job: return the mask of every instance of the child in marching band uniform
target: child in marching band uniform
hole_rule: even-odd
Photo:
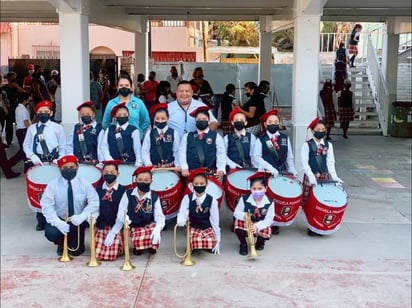
[[[323,181],[331,179],[341,185],[343,182],[337,175],[335,168],[335,163],[333,147],[331,143],[325,140],[326,132],[325,133],[326,127],[323,121],[321,121],[318,116],[309,124],[308,129],[311,129],[313,137],[302,145],[301,153],[301,157],[304,175],[303,184],[303,191],[304,191],[302,204],[304,208],[311,186],[316,186],[319,181]],[[307,228],[308,235],[310,236],[321,235],[314,232]]]
[[[75,155],[78,159],[80,163],[90,163],[97,164],[98,162],[103,160],[101,153],[98,149],[101,143],[104,133],[101,124],[98,124],[95,119],[95,109],[92,101],[86,101],[78,106],[77,110],[79,114],[80,122],[76,124],[73,129],[69,134],[67,138],[66,149],[66,153]]]
[[[250,184],[250,189],[251,193],[240,198],[236,207],[233,215],[235,219],[235,233],[240,242],[240,246],[239,253],[242,255],[248,255],[248,246],[246,240],[248,231],[245,225],[245,216],[248,212],[251,214],[252,230],[250,230],[257,238],[255,245],[256,250],[263,250],[265,245],[265,239],[270,239],[272,231],[270,227],[273,221],[275,213],[274,202],[266,196],[267,184],[267,180],[270,175],[269,173],[262,172],[258,172],[248,177]]]
[[[127,207],[120,207],[120,202],[126,190],[124,186],[120,185],[116,178],[119,176],[118,167],[121,163],[120,159],[111,161],[102,161],[103,166],[102,173],[105,181],[95,189],[99,195],[100,205],[99,216],[96,221],[96,231],[95,235],[96,243],[96,257],[101,260],[107,260],[109,261],[116,260],[118,256],[123,255],[123,242],[124,242],[122,230],[124,219],[124,215],[127,210]],[[126,203],[122,203],[123,206],[127,205]]]
[[[112,108],[111,115],[112,119],[115,118],[117,123],[108,127],[105,132],[100,150],[102,151],[102,156],[104,160],[110,160],[117,159],[122,161],[127,164],[133,164],[137,167],[142,165],[141,156],[141,145],[139,131],[135,126],[129,124],[129,111],[125,104],[126,103],[121,103]]]
[[[229,168],[242,168],[246,167],[249,168],[253,166],[251,158],[252,156],[254,146],[256,141],[256,136],[246,131],[247,120],[246,116],[239,108],[235,108],[230,112],[229,116],[229,120],[231,124],[234,128],[234,132],[224,136],[224,140],[226,153],[226,163]]]
[[[188,218],[190,223],[191,246],[193,250],[200,249],[210,250],[215,254],[220,254],[220,250],[221,234],[219,224],[219,210],[217,200],[210,195],[206,193],[207,182],[208,182],[205,168],[199,168],[192,171],[188,178],[192,192],[187,194],[183,197],[177,217],[177,225],[181,227],[186,224]]]
[[[152,177],[151,166],[147,166],[145,167],[138,167],[133,174],[135,177],[137,187],[132,190],[128,190],[123,196],[120,202],[120,208],[127,208],[128,219],[130,222],[130,229],[129,234],[134,247],[133,253],[136,255],[140,255],[144,249],[148,250],[150,254],[155,254],[158,250],[161,238],[161,232],[165,225],[165,217],[162,211],[159,197],[149,189],[152,182]]]
[[[142,158],[144,166],[163,167],[179,167],[180,165],[178,159],[178,153],[180,141],[177,131],[168,126],[169,114],[167,109],[168,105],[165,103],[160,103],[153,106],[150,110],[150,114],[153,119],[154,127],[145,134],[142,146]]]

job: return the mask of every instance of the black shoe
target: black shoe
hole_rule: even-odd
[[[320,237],[324,235],[314,232],[308,228],[307,231],[308,236],[318,236]]]
[[[345,139],[348,139],[347,135],[343,135],[344,140]]]
[[[152,248],[148,248],[148,252],[151,254],[156,254],[157,252],[157,250]]]
[[[248,254],[248,248],[247,244],[240,244],[239,254],[245,256]]]
[[[278,235],[280,232],[279,226],[271,226],[271,230],[273,235]]]
[[[258,238],[255,245],[256,250],[264,250],[265,242],[264,243],[264,238],[260,237],[258,237]]]
[[[63,246],[59,245],[57,245],[57,254],[58,256],[62,256],[63,252]]]
[[[7,179],[10,179],[18,177],[18,176],[22,173],[18,172],[17,173],[12,171],[10,174],[5,175]]]
[[[143,251],[141,250],[137,250],[135,247],[133,250],[133,254],[138,256],[141,255]]]
[[[45,229],[45,225],[41,223],[38,223],[36,226],[36,231],[43,231]]]

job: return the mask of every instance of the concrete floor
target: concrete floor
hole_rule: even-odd
[[[168,230],[164,231],[159,252],[155,255],[130,256],[136,269],[130,272],[124,272],[119,269],[123,263],[123,257],[113,262],[104,262],[99,268],[89,268],[85,265],[89,258],[90,251],[68,263],[58,263],[55,247],[45,239],[43,233],[35,231],[35,216],[27,206],[24,176],[7,181],[1,174],[1,307],[290,307],[411,307],[411,139],[405,139],[375,136],[351,136],[346,140],[333,135],[338,175],[344,180],[349,199],[341,229],[333,235],[315,238],[306,236],[306,226],[300,212],[293,226],[281,228],[280,235],[272,237],[256,261],[238,255],[238,241],[230,230],[231,216],[224,204],[221,209],[222,255],[217,256],[203,252],[194,253],[192,257],[196,264],[191,267],[182,266],[173,252],[173,221],[168,222]],[[184,247],[184,231],[179,229],[178,249],[183,253]],[[9,155],[17,149],[14,145],[9,151]]]

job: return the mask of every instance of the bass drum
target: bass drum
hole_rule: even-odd
[[[172,218],[176,216],[180,206],[180,202],[182,197],[181,184],[179,175],[175,171],[160,170],[156,171],[156,168],[152,173],[153,175],[151,187],[151,190],[157,194],[160,199],[161,206],[166,219]]]
[[[257,171],[252,170],[240,169],[232,169],[228,174],[226,178],[225,186],[224,188],[226,196],[226,205],[230,211],[234,212],[239,199],[244,195],[250,194],[249,181],[246,179]]]

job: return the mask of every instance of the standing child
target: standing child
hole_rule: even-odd
[[[210,195],[206,193],[206,189],[208,181],[205,168],[199,168],[192,171],[188,179],[192,192],[187,194],[183,197],[177,217],[177,225],[183,227],[186,223],[187,219],[189,219],[190,225],[191,244],[192,250],[199,249],[211,250],[215,254],[220,254],[220,250],[221,234],[219,224],[219,212],[217,200]]]
[[[334,101],[334,93],[332,87],[332,83],[330,79],[327,79],[325,82],[323,87],[320,93],[321,100],[324,108],[324,119],[327,130],[326,136],[326,140],[331,140],[330,134],[331,130],[335,123],[336,111],[335,112]]]
[[[144,249],[148,250],[150,254],[155,254],[158,250],[161,238],[161,232],[165,225],[165,217],[162,211],[159,198],[155,193],[150,190],[150,186],[152,182],[152,177],[151,166],[137,168],[132,175],[136,177],[136,187],[132,190],[128,190],[122,197],[120,205],[121,208],[127,208],[127,214],[130,220],[130,229],[129,234],[134,247],[133,253],[136,255],[141,255]]]
[[[29,112],[27,108],[29,101],[29,95],[26,91],[18,94],[18,105],[15,112],[16,126],[16,134],[20,148],[17,154],[19,158],[25,162],[25,172],[27,171],[28,165],[26,162],[27,158],[23,150],[23,144],[27,131],[28,127],[31,125],[31,121]]]
[[[272,231],[270,227],[272,223],[275,213],[274,202],[266,196],[267,184],[267,180],[270,174],[263,172],[258,172],[248,177],[250,184],[250,189],[251,193],[240,198],[236,207],[233,215],[235,219],[235,232],[240,242],[240,246],[239,253],[242,255],[248,255],[248,246],[246,240],[247,232],[252,232],[257,239],[255,245],[256,250],[263,250],[265,245],[265,239],[270,239]],[[250,214],[251,216],[252,227],[250,231],[246,229],[245,220],[245,216]]]
[[[354,103],[353,92],[349,89],[351,88],[351,84],[350,80],[345,80],[344,85],[344,90],[337,93],[338,102],[339,110],[339,118],[343,132],[343,138],[348,139],[347,134],[349,126],[350,121],[353,121],[355,112],[354,107]]]
[[[153,119],[154,127],[146,132],[142,146],[142,158],[144,166],[163,167],[179,167],[180,165],[178,159],[178,153],[180,141],[177,132],[172,128],[168,126],[169,113],[167,109],[168,105],[165,103],[160,103],[155,105],[150,109],[150,113]]]
[[[123,208],[119,206],[124,193],[126,188],[117,182],[118,173],[118,165],[122,164],[120,160],[114,160],[112,161],[103,161],[103,167],[102,171],[104,179],[104,183],[97,187],[96,190],[99,196],[100,203],[99,210],[99,216],[96,221],[96,232],[95,236],[96,240],[96,257],[101,260],[116,260],[123,252],[123,235],[121,231],[124,221],[124,215],[127,210],[126,206]]]
[[[231,125],[230,114],[232,110],[237,104],[235,96],[236,87],[231,83],[226,85],[226,90],[221,101],[221,115],[223,134],[224,136],[233,132],[233,126]]]

